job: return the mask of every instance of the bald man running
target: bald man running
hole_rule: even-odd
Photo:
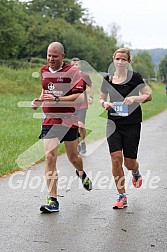
[[[39,138],[44,140],[45,156],[45,174],[49,195],[46,204],[41,206],[40,210],[47,213],[59,211],[59,203],[57,199],[57,187],[58,179],[56,163],[57,159],[57,152],[59,142],[64,142],[67,155],[69,160],[73,165],[75,167],[77,176],[81,179],[84,188],[89,191],[92,189],[92,183],[83,169],[83,162],[81,156],[78,155],[77,149],[79,133],[78,132],[78,123],[77,112],[74,108],[79,100],[80,96],[84,91],[84,85],[79,71],[75,69],[69,64],[63,62],[64,56],[64,48],[62,44],[58,42],[53,42],[48,46],[47,53],[47,60],[48,64],[44,65],[41,69],[41,79],[42,89],[40,97],[32,102],[32,108],[37,109],[42,103],[42,108],[45,115],[42,125],[42,130]]]

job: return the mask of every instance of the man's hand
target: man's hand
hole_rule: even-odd
[[[46,101],[53,101],[51,102],[55,101],[55,96],[51,94],[44,94],[43,96],[43,100]]]
[[[38,98],[37,98],[33,100],[31,106],[31,108],[35,110],[42,105],[43,100],[42,100]]]
[[[93,97],[89,97],[88,102],[90,105],[93,104]]]

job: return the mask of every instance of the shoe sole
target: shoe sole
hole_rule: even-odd
[[[135,188],[139,188],[143,185],[134,185]]]
[[[90,188],[88,189],[83,186],[85,190],[90,191],[94,188]]]
[[[48,213],[59,212],[59,208],[58,210],[53,209],[55,210],[52,210],[46,207],[41,207],[40,210],[41,211],[44,213]]]
[[[140,179],[139,177],[139,181],[137,181],[134,179],[132,179],[133,186],[136,188],[140,188],[142,185],[142,178]]]
[[[127,205],[123,205],[122,207],[114,206],[113,205],[113,209],[122,209],[127,207],[129,205],[125,204]]]

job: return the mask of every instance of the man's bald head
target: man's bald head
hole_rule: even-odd
[[[59,69],[62,65],[63,63],[63,59],[65,54],[64,53],[64,47],[61,43],[57,42],[53,42],[48,46],[47,53],[47,60],[49,65],[54,71]]]
[[[63,54],[64,52],[64,46],[59,42],[52,42],[48,47],[48,49],[53,49],[57,51],[58,51],[58,52]]]

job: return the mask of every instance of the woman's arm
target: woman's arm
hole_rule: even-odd
[[[114,105],[110,102],[108,102],[106,101],[107,97],[107,94],[105,94],[102,92],[100,92],[100,97],[99,102],[101,106],[107,110],[110,110],[113,106]]]
[[[150,89],[149,90],[148,86],[144,86],[140,91],[141,95],[137,96],[130,96],[125,98],[123,102],[123,104],[131,105],[132,104],[135,102],[140,103],[144,103],[152,100],[152,97]]]

